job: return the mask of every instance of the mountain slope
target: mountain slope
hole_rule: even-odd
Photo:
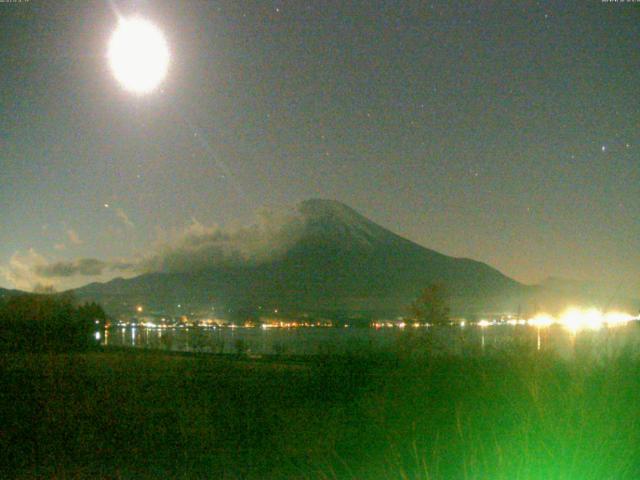
[[[109,306],[140,302],[166,308],[180,304],[195,306],[213,305],[233,310],[262,307],[290,311],[329,314],[336,313],[401,314],[420,289],[433,282],[445,282],[452,296],[455,311],[466,311],[509,308],[515,310],[529,289],[485,264],[473,260],[449,257],[409,241],[370,221],[346,205],[331,200],[308,200],[299,205],[298,211],[302,221],[302,228],[294,243],[276,257],[263,262],[216,266],[192,272],[151,273],[127,280],[118,279],[102,284],[92,284],[76,290],[76,295],[101,301]]]
[[[11,290],[0,288],[0,300],[8,299],[9,298],[13,296],[26,294],[26,292],[24,292],[17,290]]]

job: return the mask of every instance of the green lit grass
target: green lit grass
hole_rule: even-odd
[[[457,479],[640,479],[640,359],[623,354],[606,362],[583,360],[569,361],[525,351],[458,357],[423,358],[413,361],[396,356],[364,355],[307,360],[274,358],[256,362],[235,358],[121,351],[66,354],[4,354],[0,361],[0,478],[148,478]]]

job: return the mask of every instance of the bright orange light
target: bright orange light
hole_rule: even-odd
[[[528,320],[527,324],[539,328],[546,328],[550,326],[555,322],[554,318],[549,315],[545,314],[539,314],[534,317]]]

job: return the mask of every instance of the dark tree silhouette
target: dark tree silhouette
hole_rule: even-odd
[[[434,283],[425,288],[411,305],[410,310],[413,317],[416,321],[433,325],[437,325],[448,324],[450,317],[449,297],[445,285],[438,283]]]
[[[65,295],[23,295],[12,297],[0,305],[0,350],[29,351],[74,351],[85,350],[98,344],[93,333],[104,324],[106,317],[104,310],[99,305],[92,303],[79,306],[75,305],[72,297]]]

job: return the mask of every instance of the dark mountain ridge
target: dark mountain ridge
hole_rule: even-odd
[[[26,295],[27,293],[28,292],[23,292],[19,290],[11,289],[6,289],[0,288],[0,300],[1,300],[7,299],[13,296],[20,295]]]

